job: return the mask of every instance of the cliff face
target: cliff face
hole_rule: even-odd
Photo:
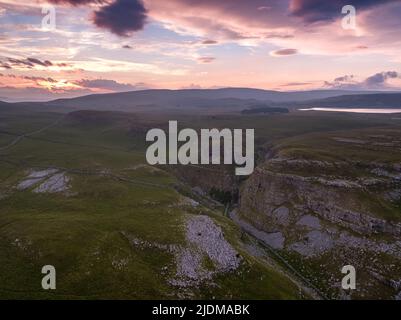
[[[289,159],[277,157],[269,160],[255,170],[252,176],[241,186],[237,222],[241,223],[252,233],[268,245],[280,251],[282,255],[315,284],[332,297],[341,297],[345,294],[340,288],[342,275],[341,268],[346,265],[353,265],[357,271],[357,289],[350,293],[353,298],[373,297],[378,298],[392,298],[398,295],[401,288],[401,213],[399,205],[401,197],[401,171],[399,165],[393,165],[374,163],[352,163]],[[350,166],[358,171],[353,177],[348,174]]]
[[[232,167],[223,165],[216,166],[210,165],[177,165],[177,166],[166,168],[172,171],[178,178],[197,190],[199,192],[210,196],[221,202],[226,202],[237,201],[239,184],[238,178],[234,174]]]
[[[282,139],[269,144],[258,145],[261,154],[254,172],[244,180],[237,179],[230,168],[212,166],[200,168],[195,166],[178,166],[172,170],[192,187],[210,195],[217,193],[212,190],[218,190],[221,198],[234,202],[236,198],[225,197],[225,193],[239,195],[237,209],[231,213],[231,218],[247,232],[260,240],[281,256],[281,260],[330,298],[369,298],[386,299],[401,298],[401,150],[400,129],[376,129],[303,135]],[[348,293],[340,287],[344,275],[340,271],[347,265],[355,266],[357,274],[357,287]]]

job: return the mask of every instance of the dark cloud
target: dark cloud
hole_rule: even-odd
[[[42,60],[35,58],[34,58],[29,57],[24,59],[6,58],[8,62],[4,62],[0,61],[0,68],[8,69],[12,69],[12,67],[22,67],[30,69],[34,68],[36,66],[48,67],[53,66],[65,67],[69,65],[65,63],[56,63],[56,64],[48,60]]]
[[[28,61],[34,64],[40,65],[45,67],[52,66],[53,64],[53,63],[47,60],[43,61],[40,60],[35,58],[27,58],[27,62]]]
[[[121,48],[128,49],[132,49],[133,47],[129,45],[123,45],[123,47]]]
[[[311,23],[321,21],[333,20],[334,19],[342,16],[341,10],[343,6],[348,5],[353,5],[357,11],[367,9],[372,7],[381,5],[387,3],[394,2],[398,2],[401,0],[383,0],[379,1],[375,0],[355,0],[351,1],[347,0],[324,0],[326,1],[318,0],[291,0],[290,5],[290,11],[292,15],[300,17],[306,22]]]
[[[7,63],[1,62],[0,60],[0,68],[3,69],[12,69],[12,67]]]
[[[334,82],[341,82],[352,81],[354,77],[354,75],[343,75],[345,76],[338,77],[334,79]]]
[[[130,84],[120,83],[114,80],[104,79],[84,79],[76,81],[74,83],[82,87],[92,89],[102,89],[114,91],[131,91],[140,89],[144,89],[147,87],[142,83],[141,83],[134,85]]]
[[[30,76],[22,76],[11,74],[6,74],[0,73],[0,77],[7,77],[16,79],[20,79],[27,80],[37,83],[41,81],[44,81],[52,83],[57,83],[58,81],[50,77],[46,77]]]
[[[276,39],[274,38],[281,39],[289,39],[294,38],[294,35],[290,34],[271,33],[269,33],[265,35],[265,38],[268,39]]]
[[[19,59],[9,58],[7,59],[11,66],[23,66],[29,68],[35,67],[34,66],[34,64],[26,59]]]
[[[335,78],[333,81],[325,81],[323,86],[335,89],[349,89],[349,90],[353,89],[355,90],[362,89],[362,84],[354,80],[354,75],[346,75]]]
[[[325,81],[324,85],[327,87],[338,89],[366,90],[373,89],[391,89],[391,86],[388,85],[387,80],[397,78],[401,78],[401,73],[394,71],[389,71],[385,72],[380,72],[368,77],[362,81],[356,81],[354,75],[346,75],[339,77],[335,79],[331,82]]]
[[[213,57],[199,57],[198,60],[199,62],[204,63],[210,63],[214,61],[216,59]]]
[[[62,67],[66,67],[70,66],[70,64],[64,63],[58,63],[57,66]]]
[[[197,84],[193,84],[194,83],[190,84],[191,85],[181,87],[180,89],[189,90],[196,90],[194,89],[198,90],[203,88],[199,85]]]
[[[133,32],[142,30],[147,20],[147,12],[142,1],[138,0],[116,0],[112,3],[104,6],[94,13],[94,23],[99,27],[108,29],[113,33],[120,36],[129,36]]]
[[[283,56],[294,55],[298,53],[297,49],[293,49],[290,48],[286,49],[282,49],[274,51],[271,54],[274,56]]]
[[[55,4],[59,4],[63,5],[66,4],[76,6],[91,4],[102,4],[108,2],[105,0],[48,0],[49,3]]]
[[[57,83],[58,81],[50,77],[43,77],[27,76],[23,76],[22,78],[26,80],[28,80],[36,82],[36,83],[40,81],[44,81],[52,83]]]
[[[202,45],[203,44],[209,45],[218,44],[218,42],[214,40],[206,40],[202,41]]]
[[[281,85],[281,87],[285,87],[298,86],[310,85],[313,83],[309,82],[291,82]]]
[[[128,36],[133,32],[142,30],[146,22],[147,16],[147,11],[143,4],[142,0],[113,0],[115,1],[107,0],[49,0],[47,1],[54,4],[78,6],[95,4],[101,6],[98,10],[94,12],[94,16],[93,21],[96,26],[107,29],[113,33],[120,36]]]
[[[387,79],[392,79],[397,78],[401,76],[398,72],[392,71],[386,71],[388,72],[384,72],[378,73],[367,78],[364,82],[365,85],[369,87],[380,87],[386,84]]]

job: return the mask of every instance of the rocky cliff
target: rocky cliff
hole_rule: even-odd
[[[257,168],[251,177],[241,186],[237,221],[248,227],[249,231],[269,246],[277,250],[293,265],[318,287],[332,297],[373,298],[393,298],[398,296],[401,289],[401,213],[399,205],[401,197],[401,172],[399,164],[363,162],[354,163],[343,161],[332,162],[328,161],[295,159],[276,156]],[[340,288],[342,275],[340,269],[346,265],[353,265],[357,271],[357,289],[346,293]]]

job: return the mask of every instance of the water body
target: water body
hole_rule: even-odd
[[[379,108],[375,109],[359,108],[323,108],[313,107],[315,108],[298,109],[301,111],[320,111],[337,112],[341,112],[360,113],[381,114],[388,114],[401,113],[401,109],[389,108]]]

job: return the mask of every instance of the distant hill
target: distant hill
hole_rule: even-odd
[[[324,99],[311,100],[306,102],[302,102],[296,105],[306,107],[323,107],[352,108],[401,108],[401,93],[376,93],[365,95],[361,94],[355,95],[346,95],[326,98]]]
[[[222,89],[198,89],[176,90],[148,90],[106,94],[97,94],[68,99],[60,99],[47,102],[30,102],[10,103],[0,102],[0,108],[4,110],[11,108],[25,110],[66,112],[80,110],[119,111],[148,111],[152,112],[175,109],[179,112],[192,110],[212,112],[240,112],[246,109],[252,109],[256,106],[294,108],[303,107],[386,107],[401,108],[401,93],[380,93],[368,91],[362,92],[339,90],[325,90],[285,92],[246,88],[224,88]]]
[[[7,113],[7,114],[19,112],[31,113],[32,112],[67,112],[72,111],[68,108],[60,107],[55,108],[54,106],[49,105],[45,103],[37,102],[20,102],[16,103],[6,102],[0,101],[0,113],[2,114]]]
[[[106,94],[98,94],[69,99],[60,99],[52,101],[46,103],[46,105],[60,107],[60,106],[78,109],[115,110],[126,111],[130,111],[135,107],[152,109],[157,108],[205,108],[226,107],[239,108],[243,109],[249,105],[259,102],[266,102],[275,103],[295,101],[306,101],[314,99],[319,99],[354,93],[353,91],[329,90],[304,91],[296,92],[283,92],[257,89],[243,88],[225,88],[223,89],[159,90],[148,90]]]
[[[248,109],[243,110],[241,113],[246,115],[247,114],[262,114],[269,113],[267,114],[276,113],[289,113],[289,111],[287,108],[277,107],[270,107],[264,106],[266,107],[255,107]]]

